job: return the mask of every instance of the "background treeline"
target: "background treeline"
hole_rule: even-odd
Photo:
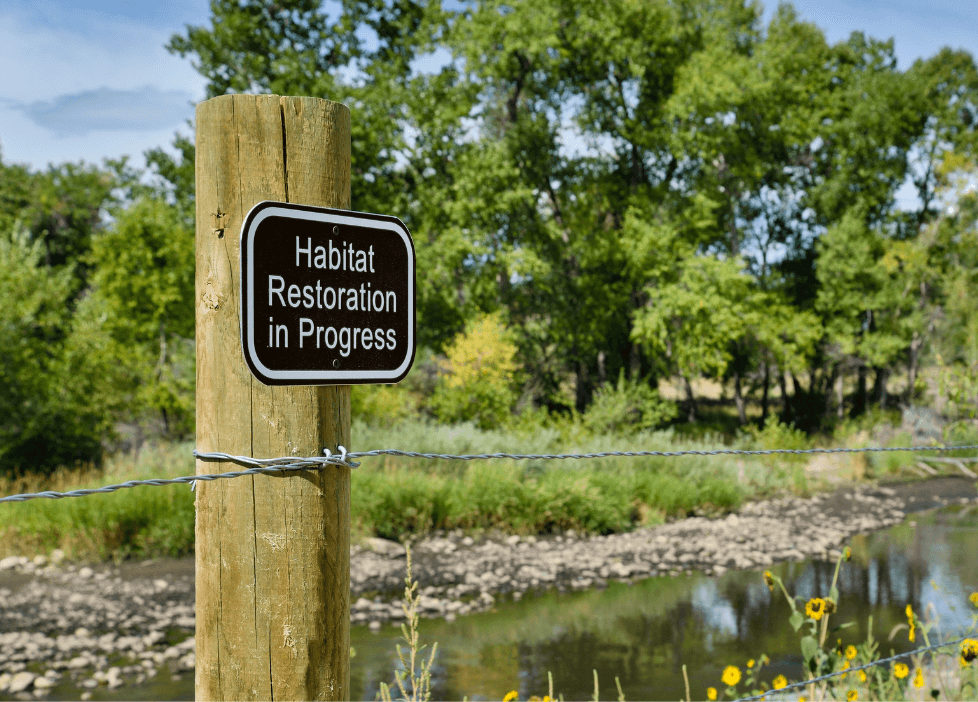
[[[853,414],[920,401],[930,368],[950,414],[974,417],[978,388],[977,229],[978,71],[970,53],[948,49],[901,72],[891,43],[855,33],[836,45],[784,3],[765,26],[759,4],[733,0],[472,0],[452,9],[413,0],[344,0],[332,16],[314,0],[212,0],[209,25],[185,27],[166,48],[190,59],[207,81],[207,97],[233,92],[320,96],[349,104],[353,114],[353,209],[398,215],[410,227],[417,247],[419,360],[404,388],[357,388],[354,407],[363,415],[387,420],[411,412],[488,427],[571,418],[596,432],[691,422],[703,417],[693,385],[703,377],[721,380],[733,395],[735,422],[748,423],[748,399],[769,415],[812,432]],[[175,157],[160,149],[149,153],[150,172],[140,174],[122,160],[99,167],[64,164],[39,172],[0,163],[0,469],[45,467],[95,458],[122,426],[179,437],[192,433],[194,373],[193,224],[193,138],[177,135]],[[686,394],[676,403],[657,394],[660,379],[678,379]],[[916,194],[916,210],[898,209],[896,195],[902,186]]]

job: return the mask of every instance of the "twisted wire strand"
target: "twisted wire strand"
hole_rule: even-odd
[[[498,459],[523,460],[574,460],[613,457],[668,457],[729,455],[752,456],[783,454],[795,455],[806,454],[973,450],[978,449],[978,445],[945,446],[879,447],[747,450],[724,449],[705,451],[695,450],[673,451],[615,451],[588,453],[550,454],[518,454],[502,453],[480,454],[450,454],[413,452],[394,449],[381,449],[362,452],[349,452],[340,445],[340,455],[334,455],[326,448],[322,457],[279,457],[263,459],[244,456],[236,456],[221,452],[193,452],[194,457],[199,460],[235,463],[247,467],[248,470],[164,479],[137,480],[98,488],[58,492],[49,491],[14,495],[0,498],[0,502],[21,502],[37,498],[57,499],[107,493],[123,489],[147,485],[152,486],[187,483],[194,489],[197,480],[206,481],[263,473],[268,474],[282,471],[322,469],[326,465],[338,465],[356,469],[360,464],[351,459],[386,455],[426,459],[464,461]]]
[[[194,455],[202,460],[207,460],[231,462],[250,467],[242,471],[234,471],[216,474],[204,474],[166,479],[152,479],[128,481],[124,483],[89,489],[82,489],[65,492],[43,491],[45,492],[19,494],[0,498],[0,502],[22,502],[33,499],[60,499],[68,497],[83,497],[88,495],[110,493],[118,490],[142,486],[161,486],[175,484],[190,484],[192,491],[197,481],[210,481],[259,474],[271,474],[283,471],[291,471],[320,469],[326,465],[345,465],[354,469],[360,464],[341,461],[338,456],[330,456],[306,458],[281,458],[262,459],[218,453],[198,455],[195,450]]]
[[[773,690],[754,696],[739,698],[733,702],[753,702],[759,700],[771,699],[775,695],[779,695],[842,675],[845,675],[880,666],[904,658],[945,647],[957,645],[969,638],[969,636],[964,636],[956,640],[923,647],[873,662],[820,676],[810,680],[793,683],[777,690]]]
[[[884,452],[973,450],[978,448],[978,444],[957,446],[870,447],[862,448],[830,448],[747,450],[726,449],[703,451],[698,450],[668,451],[614,451],[590,453],[555,454],[516,454],[502,453],[457,455],[453,454],[426,453],[412,452],[394,449],[381,449],[362,452],[350,452],[345,455],[350,458],[359,458],[385,455],[415,458],[468,461],[486,459],[545,460],[581,459],[612,457],[669,457],[729,455],[754,456],[780,454],[818,454]]]

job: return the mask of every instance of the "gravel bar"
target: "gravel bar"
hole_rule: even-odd
[[[570,532],[546,537],[489,535],[476,538],[456,532],[424,538],[412,547],[413,572],[420,585],[421,616],[452,618],[491,608],[498,597],[518,599],[531,590],[575,591],[604,586],[610,581],[630,581],[699,571],[716,577],[731,569],[759,569],[787,560],[833,559],[852,535],[880,530],[901,522],[908,513],[950,505],[977,503],[974,480],[944,477],[915,483],[886,486],[860,485],[810,497],[774,499],[745,504],[739,512],[717,519],[695,517],[623,534],[583,537]],[[12,557],[0,560],[0,698],[41,699],[68,685],[78,687],[82,699],[89,699],[94,688],[115,688],[157,677],[191,675],[194,667],[194,559],[91,565],[65,564],[62,552],[34,558]],[[378,629],[386,622],[403,619],[402,602],[406,562],[404,545],[380,539],[370,539],[351,549],[351,623]]]

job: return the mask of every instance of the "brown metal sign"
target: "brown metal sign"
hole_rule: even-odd
[[[241,233],[241,334],[244,356],[254,376],[267,385],[323,385],[381,383],[396,383],[406,376],[415,356],[415,256],[412,238],[404,224],[396,217],[267,201],[256,204],[246,216]]]

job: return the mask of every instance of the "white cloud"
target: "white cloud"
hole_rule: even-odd
[[[171,144],[175,130],[186,132],[183,121],[194,114],[190,101],[203,99],[205,82],[186,59],[171,55],[162,47],[184,22],[200,24],[207,20],[206,2],[199,9],[201,16],[189,15],[165,28],[116,14],[74,8],[47,0],[25,3],[14,0],[12,4],[0,3],[0,143],[4,162],[26,163],[38,170],[50,163],[85,160],[96,164],[106,157],[132,156],[135,165],[142,165],[142,151]]]
[[[14,104],[12,108],[22,112],[35,124],[51,131],[57,136],[83,136],[92,131],[147,131],[170,127],[175,128],[193,116],[192,95],[189,91],[174,90],[162,91],[149,85],[133,90],[119,90],[106,87],[58,96],[49,101],[36,101],[24,104]]]

